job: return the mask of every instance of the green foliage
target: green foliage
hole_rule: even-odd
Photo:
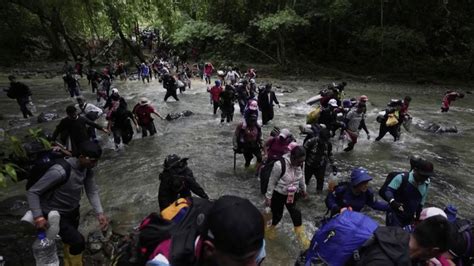
[[[383,43],[384,50],[387,54],[396,55],[408,55],[412,56],[420,52],[427,47],[426,41],[422,33],[404,27],[394,26],[381,28],[381,27],[374,26],[366,29],[363,33],[359,35],[359,40],[369,45],[372,50],[377,50]]]
[[[251,24],[257,27],[259,31],[266,35],[279,31],[290,31],[296,28],[296,27],[305,26],[309,25],[309,21],[306,19],[300,16],[292,9],[284,9],[274,14],[264,15],[266,16],[261,15],[258,19],[254,20]]]
[[[204,21],[195,21],[191,20],[186,23],[172,35],[172,42],[176,45],[190,44],[197,41],[206,41],[211,42],[223,40],[230,32],[225,25],[221,24],[216,24],[214,25]]]

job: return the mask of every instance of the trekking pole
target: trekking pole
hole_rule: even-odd
[[[235,172],[236,168],[236,154],[237,154],[234,150],[234,158],[233,163],[234,161],[233,165],[233,169]]]

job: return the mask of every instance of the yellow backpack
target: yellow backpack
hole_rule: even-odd
[[[162,218],[169,221],[173,220],[178,213],[184,208],[189,208],[190,206],[190,202],[185,198],[180,198],[166,208],[160,213]]]
[[[312,124],[317,123],[318,120],[320,116],[321,111],[321,107],[319,106],[315,108],[307,115],[306,122],[308,124]]]

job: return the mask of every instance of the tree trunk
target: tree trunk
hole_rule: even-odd
[[[280,60],[281,64],[286,64],[287,60],[286,56],[286,52],[285,47],[284,40],[283,36],[280,31],[277,32],[278,36],[278,43],[280,55]]]
[[[327,53],[329,54],[332,48],[331,46],[332,40],[332,20],[330,17],[328,27],[328,31],[327,48]]]
[[[51,45],[51,48],[49,52],[49,57],[53,59],[63,59],[67,57],[67,55],[63,48],[59,37],[56,31],[52,30],[50,25],[48,25],[48,24],[44,18],[39,17],[42,26]]]
[[[85,3],[88,16],[88,19],[92,29],[93,33],[95,36],[95,37],[100,39],[100,35],[99,34],[96,26],[94,22],[92,9],[91,7],[90,0],[84,0]]]

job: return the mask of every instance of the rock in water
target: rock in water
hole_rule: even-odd
[[[193,113],[193,112],[189,110],[186,110],[180,113],[170,113],[166,115],[165,119],[169,121],[179,119],[181,117],[188,117],[194,114]]]
[[[428,123],[422,123],[416,124],[417,128],[424,131],[432,133],[444,134],[445,133],[458,133],[458,128],[454,125],[442,124],[434,122],[430,122]]]
[[[54,120],[58,118],[58,115],[56,113],[46,112],[47,113],[42,112],[38,117],[37,119],[38,123],[42,123],[47,122]]]

